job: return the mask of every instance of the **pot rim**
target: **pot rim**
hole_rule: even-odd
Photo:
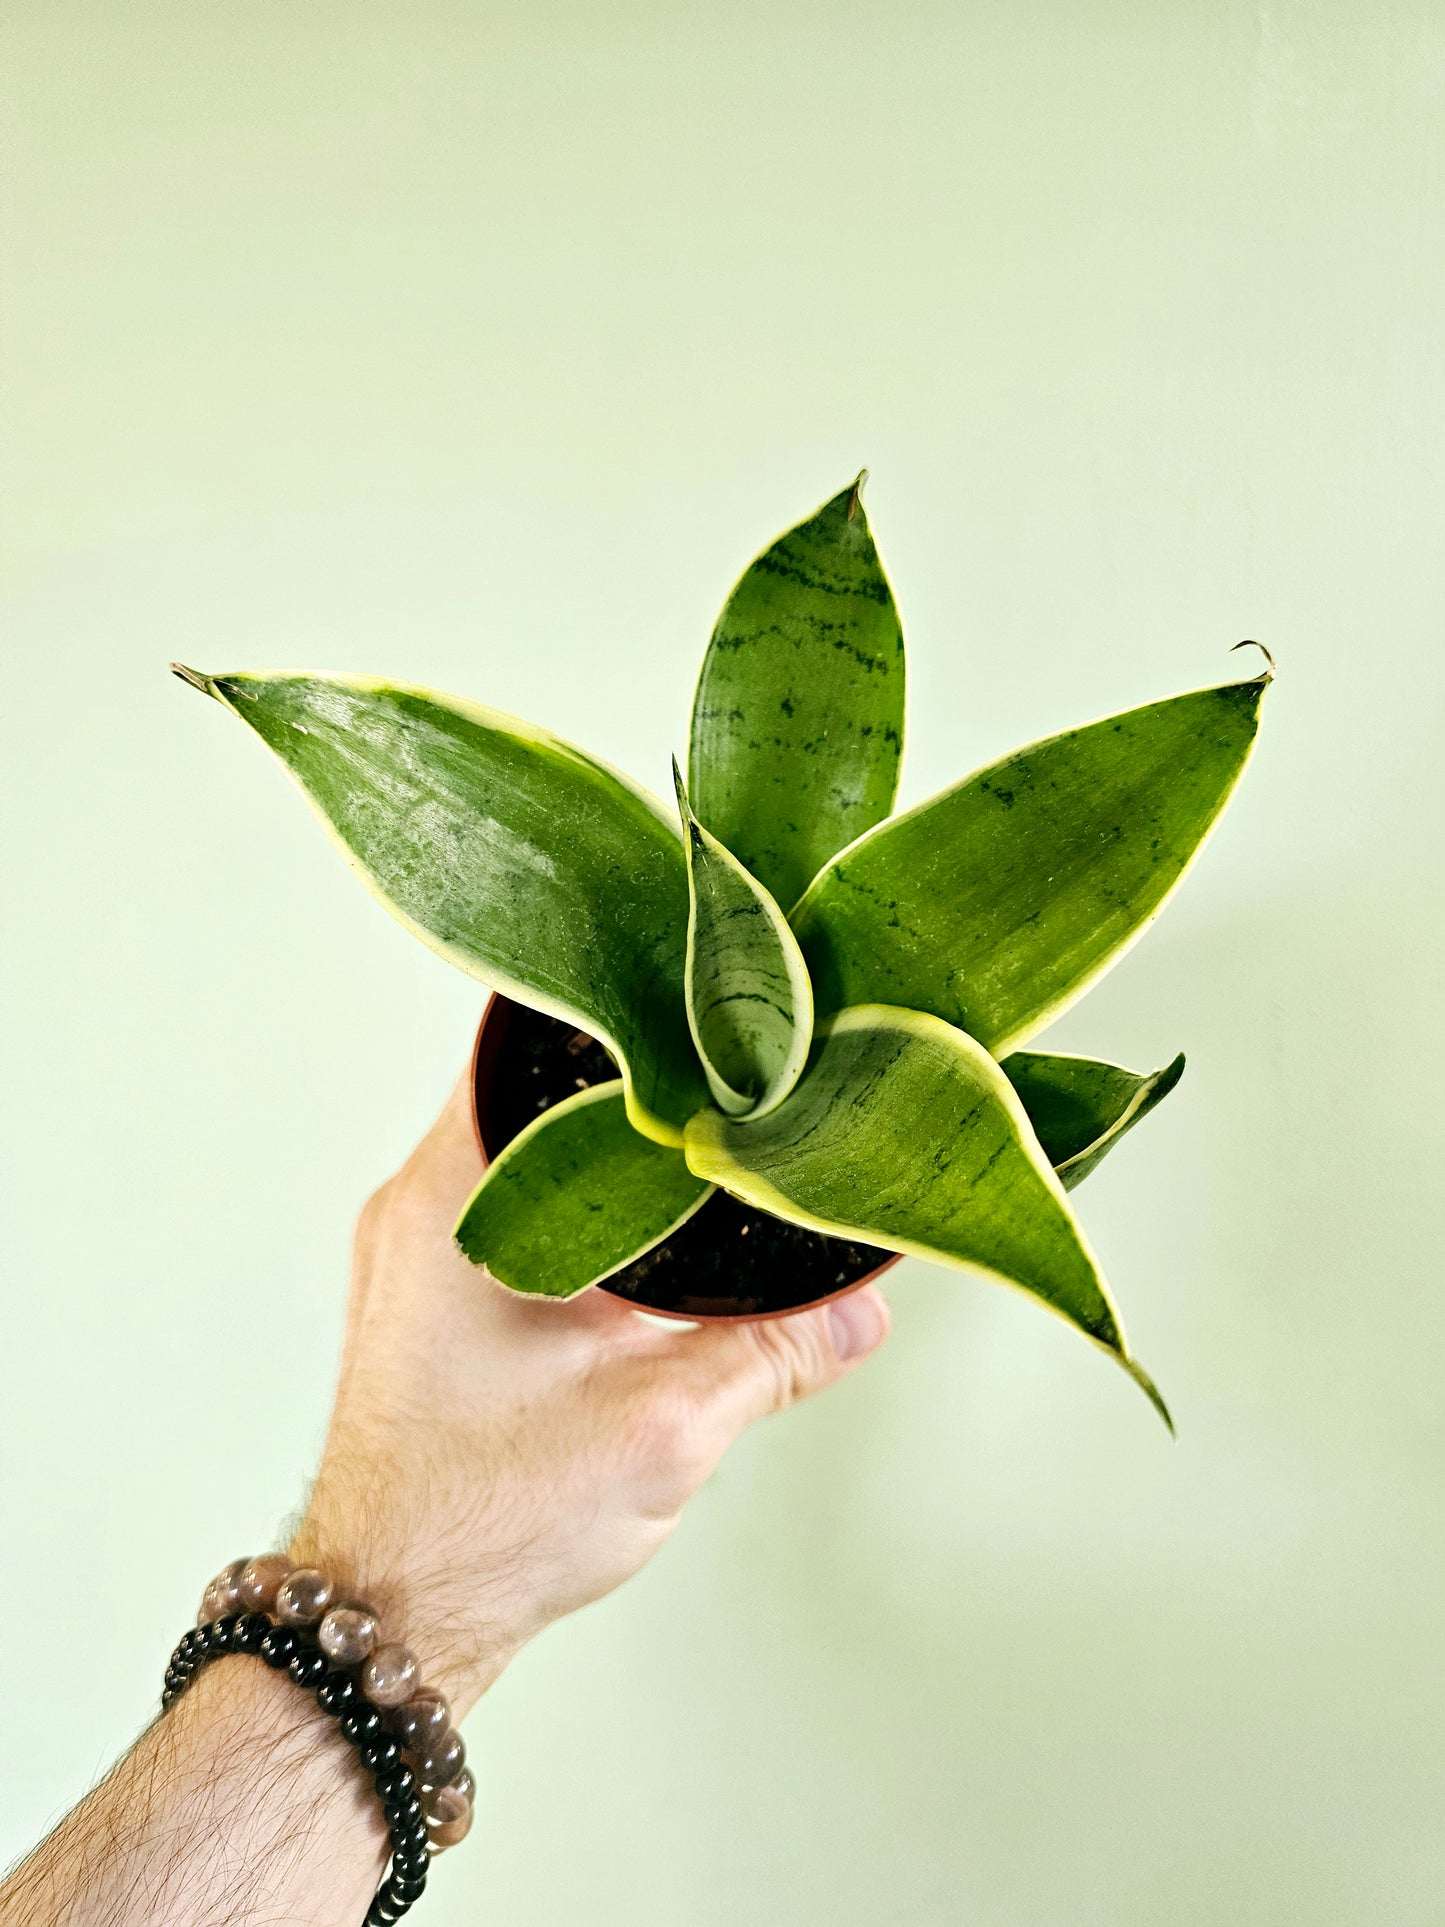
[[[648,1316],[689,1324],[736,1324],[755,1323],[799,1315],[838,1300],[864,1288],[900,1262],[901,1254],[891,1254],[875,1269],[854,1282],[819,1297],[785,1309],[762,1312],[679,1312],[642,1305],[627,1295],[610,1289],[606,1279],[590,1289],[599,1289]],[[489,996],[479,1024],[471,1056],[469,1088],[473,1135],[484,1171],[491,1162],[483,1134],[479,1090],[484,1079],[489,1090],[505,1029],[505,1020],[512,1009],[525,1008],[495,990]]]

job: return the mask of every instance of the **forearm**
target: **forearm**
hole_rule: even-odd
[[[549,1622],[605,1594],[647,1562],[740,1427],[834,1382],[884,1338],[888,1308],[872,1287],[826,1307],[753,1326],[659,1329],[603,1293],[540,1305],[501,1290],[459,1255],[450,1231],[480,1175],[467,1079],[405,1169],[372,1198],[361,1217],[342,1376],[323,1458],[290,1559],[319,1567],[351,1599],[365,1599],[458,1721],[525,1642]],[[363,1921],[387,1863],[383,1805],[333,1721],[287,1677],[240,1653],[210,1663],[116,1769],[0,1889],[0,1927],[345,1927]],[[423,1805],[430,1847],[459,1840],[467,1817]]]
[[[242,1927],[356,1927],[384,1871],[387,1836],[376,1794],[332,1722],[290,1680],[239,1654],[210,1665],[104,1781],[0,1888],[0,1927]]]

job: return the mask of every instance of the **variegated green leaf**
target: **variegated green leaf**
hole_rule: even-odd
[[[1090,1174],[1120,1139],[1173,1090],[1183,1074],[1185,1060],[1182,1053],[1164,1068],[1145,1074],[1088,1058],[1024,1051],[1008,1055],[1000,1065],[1023,1104],[1041,1146],[1067,1191],[1073,1189]]]
[[[686,981],[692,1035],[716,1102],[729,1114],[761,1114],[781,1101],[796,1083],[806,1061],[812,1037],[812,991],[807,969],[786,918],[774,899],[694,816],[675,761],[674,775],[689,867],[690,903]]]
[[[1021,1043],[1078,997],[1150,923],[1187,869],[1242,773],[1253,743],[1267,677],[1167,699],[1031,745],[880,827],[845,851],[817,878],[791,916],[812,975],[820,1013],[874,1001],[927,1011],[964,1029],[999,1057]]]
[[[819,868],[839,849],[886,816],[893,805],[903,744],[905,663],[900,623],[859,496],[861,478],[758,557],[736,585],[719,619],[703,663],[692,715],[689,785],[697,815],[782,905],[790,908]]]
[[[875,1006],[849,1009],[819,1028],[816,1055],[792,1096],[764,1119],[731,1120],[714,1111],[699,1113],[687,1126],[685,1152],[693,1171],[756,1206],[831,1235],[859,1238],[892,1250],[991,1273],[1036,1297],[1122,1361],[1167,1419],[1167,1413],[1149,1379],[1131,1358],[1102,1274],[1012,1087],[988,1053],[966,1034],[928,1014]]]
[[[628,1121],[621,1082],[590,1087],[542,1114],[500,1152],[467,1205],[453,1235],[465,1255],[513,1291],[567,1299],[616,1272],[666,1237],[707,1199],[713,1186],[691,1173],[682,1153],[639,1135]]]
[[[282,760],[352,864],[384,907],[448,960],[516,1000],[577,1024],[605,1042],[623,1066],[629,1116],[639,1132],[678,1146],[687,1117],[709,1098],[688,1028],[684,984],[688,897],[686,861],[675,826],[658,801],[611,769],[554,737],[495,710],[425,690],[362,678],[277,673],[213,678],[177,671],[235,711]]]

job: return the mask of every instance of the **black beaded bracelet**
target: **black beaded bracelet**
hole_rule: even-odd
[[[460,1841],[470,1826],[474,1791],[461,1740],[451,1725],[446,1703],[438,1694],[418,1690],[416,1659],[403,1646],[380,1645],[375,1614],[353,1603],[333,1603],[335,1589],[323,1575],[275,1554],[233,1563],[207,1587],[199,1623],[182,1637],[167,1667],[161,1705],[167,1709],[212,1658],[234,1653],[254,1654],[276,1671],[284,1671],[337,1721],[372,1779],[384,1810],[391,1846],[391,1864],[368,1909],[364,1927],[395,1927],[424,1889],[432,1853]]]

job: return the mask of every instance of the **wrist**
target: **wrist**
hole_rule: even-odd
[[[499,1676],[523,1642],[514,1629],[501,1586],[448,1573],[437,1560],[436,1547],[372,1520],[330,1514],[313,1508],[306,1514],[285,1552],[294,1565],[318,1569],[333,1582],[336,1598],[364,1602],[388,1632],[414,1654],[426,1686],[447,1698],[454,1720],[459,1722]]]

